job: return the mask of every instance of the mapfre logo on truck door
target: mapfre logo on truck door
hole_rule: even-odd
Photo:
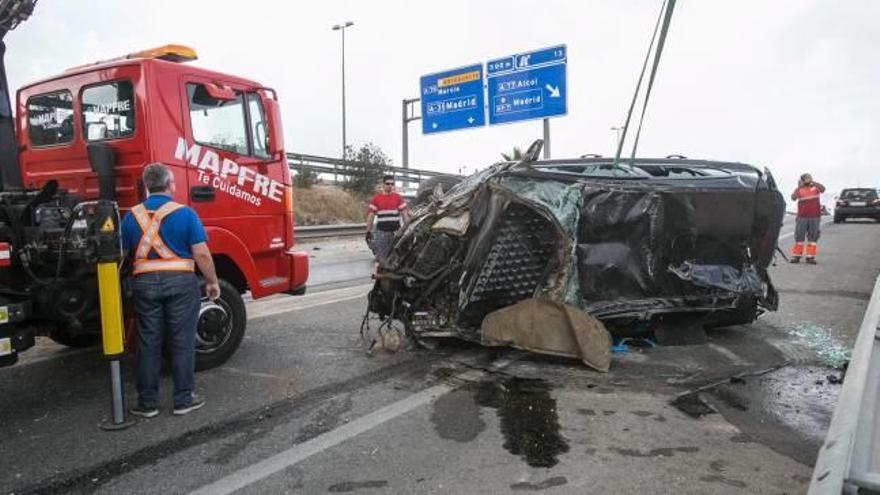
[[[224,193],[247,202],[257,207],[261,206],[263,197],[279,203],[283,201],[284,185],[279,182],[227,158],[222,158],[214,151],[195,144],[188,146],[185,138],[179,137],[176,145],[175,158],[184,161],[199,172],[198,181]]]

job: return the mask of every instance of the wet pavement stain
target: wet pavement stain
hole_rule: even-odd
[[[558,463],[560,455],[569,451],[569,444],[561,434],[556,400],[550,396],[551,387],[546,381],[513,377],[497,382],[482,382],[472,385],[475,401],[481,406],[495,409],[499,419],[501,432],[504,438],[503,447],[510,453],[521,457],[531,467],[552,467]]]
[[[388,484],[388,480],[369,480],[367,481],[347,481],[335,484],[327,488],[329,493],[343,493],[352,492],[364,488],[385,488]]]
[[[462,442],[469,442],[473,440],[487,427],[481,416],[481,411],[474,398],[474,394],[466,390],[455,390],[437,399],[434,404],[431,420],[438,435],[442,438]]]
[[[678,453],[694,453],[699,451],[699,448],[694,446],[686,446],[680,447],[657,448],[646,451],[631,449],[624,449],[612,447],[611,450],[621,455],[632,457],[671,457]]]
[[[688,393],[675,398],[670,404],[689,416],[696,419],[706,415],[716,413],[715,409],[713,408],[703,400],[699,393]]]
[[[557,477],[552,477],[538,483],[530,482],[521,482],[509,485],[512,490],[525,491],[538,491],[560,486],[567,484],[567,479],[563,476],[555,476]]]
[[[486,427],[481,408],[494,408],[499,419],[501,433],[504,439],[503,446],[507,451],[522,458],[531,467],[552,467],[559,462],[559,455],[569,451],[568,441],[561,435],[556,400],[550,395],[551,387],[545,380],[514,377],[506,377],[501,379],[470,383],[434,401],[431,420],[439,437],[462,442],[469,442],[476,438]]]

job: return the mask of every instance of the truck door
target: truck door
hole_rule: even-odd
[[[281,167],[287,164],[272,160],[267,150],[265,113],[257,91],[235,83],[214,81],[196,76],[186,77],[183,85],[185,112],[189,121],[186,131],[185,144],[178,143],[178,157],[188,162],[187,189],[190,205],[196,210],[206,227],[218,227],[232,233],[244,243],[254,260],[260,282],[266,288],[276,280],[280,283],[286,282],[286,274],[276,273],[279,269],[276,259],[279,251],[284,248],[285,225],[284,204],[284,175]]]

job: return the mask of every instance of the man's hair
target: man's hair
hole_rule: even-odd
[[[144,185],[150,193],[158,193],[166,191],[170,186],[172,176],[170,170],[162,162],[155,162],[145,167],[143,174]]]
[[[391,180],[392,181],[394,180],[394,176],[392,175],[384,175],[382,179],[383,181],[383,182]]]
[[[800,181],[804,181],[808,178],[806,177],[811,177],[811,174],[809,173],[805,173],[800,176]]]

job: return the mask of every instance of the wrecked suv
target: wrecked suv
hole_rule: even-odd
[[[561,308],[576,309],[601,322],[613,335],[649,331],[652,324],[676,318],[708,327],[750,323],[765,310],[776,310],[778,299],[766,269],[774,257],[785,204],[769,171],[740,163],[679,159],[638,159],[615,166],[610,158],[566,160],[503,162],[479,172],[414,210],[412,221],[396,235],[392,253],[381,267],[369,299],[369,310],[387,321],[399,320],[413,338],[453,336],[485,344],[531,346],[515,342],[500,342],[484,334],[488,316],[529,300],[546,301]],[[543,321],[535,317],[528,331],[542,333]]]

